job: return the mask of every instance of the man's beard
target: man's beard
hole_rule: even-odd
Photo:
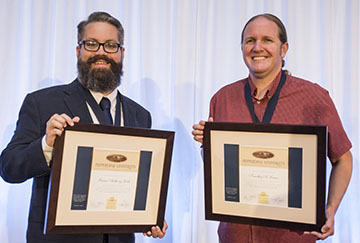
[[[117,63],[115,61],[104,55],[98,55],[90,58],[86,61],[82,61],[78,58],[77,66],[78,70],[78,76],[80,81],[83,86],[90,90],[97,92],[105,93],[106,92],[110,92],[117,88],[120,84],[123,72],[122,68],[123,66],[121,61]],[[104,68],[91,68],[91,64],[99,60],[104,60],[108,63],[110,63],[110,69]]]

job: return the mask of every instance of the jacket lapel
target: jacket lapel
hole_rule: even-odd
[[[90,113],[89,113],[87,105],[85,100],[82,94],[80,94],[79,89],[81,84],[79,82],[77,78],[76,80],[71,83],[64,91],[65,94],[64,101],[66,105],[74,117],[75,116],[79,116],[80,118],[80,122],[83,123],[93,123]]]
[[[122,96],[120,92],[118,90],[118,96],[119,94],[122,105],[124,121],[124,126],[136,127],[136,111],[135,109],[131,109],[131,105],[128,101],[126,97]]]

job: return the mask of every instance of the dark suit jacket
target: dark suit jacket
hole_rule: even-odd
[[[88,110],[86,102],[81,92],[82,87],[78,80],[74,80],[71,84],[52,87],[40,90],[27,95],[20,110],[19,117],[14,135],[6,148],[2,153],[0,157],[0,174],[5,181],[12,183],[18,183],[26,181],[28,179],[33,178],[32,192],[28,222],[27,238],[28,242],[34,242],[38,243],[45,242],[62,243],[67,242],[90,243],[102,243],[103,235],[96,234],[92,235],[43,235],[43,231],[50,170],[44,157],[41,141],[46,131],[46,123],[52,115],[56,113],[60,114],[65,113],[71,117],[80,116],[80,122],[87,123],[92,123],[92,119]],[[134,127],[151,128],[151,116],[149,112],[135,102],[119,93],[122,102],[124,122],[125,126]],[[108,243],[134,242],[134,234],[110,234]]]

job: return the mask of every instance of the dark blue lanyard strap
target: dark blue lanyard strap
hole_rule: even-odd
[[[95,100],[93,96],[91,95],[90,91],[81,85],[79,89],[85,99],[90,106],[92,110],[97,118],[100,124],[107,124],[106,121],[105,116],[99,105]],[[115,118],[115,125],[116,125],[120,126],[121,122],[121,116],[120,111],[121,111],[120,107],[121,103],[120,95],[118,92],[117,97],[116,111]]]
[[[115,125],[120,126],[121,124],[121,100],[119,90],[117,93],[116,113],[115,114]]]
[[[263,118],[262,123],[267,124],[269,124],[271,120],[278,102],[280,91],[286,80],[286,75],[284,71],[282,71],[280,82],[275,92],[275,93],[269,101],[264,114]],[[248,108],[250,112],[254,123],[260,123],[260,121],[256,115],[254,110],[254,106],[252,100],[251,91],[249,81],[249,79],[246,81],[244,93],[245,91],[245,97],[247,104]]]

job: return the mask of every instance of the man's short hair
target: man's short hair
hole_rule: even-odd
[[[118,36],[119,42],[122,46],[123,45],[124,39],[124,30],[119,20],[118,20],[109,14],[105,12],[95,12],[91,14],[90,14],[87,20],[85,20],[79,23],[77,27],[78,31],[78,42],[82,40],[85,28],[87,24],[95,22],[105,22],[110,24],[116,27],[118,31]]]

